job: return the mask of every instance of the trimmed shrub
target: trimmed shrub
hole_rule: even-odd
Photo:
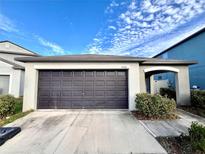
[[[205,109],[205,90],[192,90],[191,93],[191,102],[193,106],[203,108]]]
[[[136,95],[136,101],[135,99],[136,104],[136,108],[145,115],[149,117],[153,116],[158,117],[160,117],[168,115],[174,113],[174,112],[176,109],[176,103],[174,99],[170,99],[165,97],[163,97],[160,95],[153,95],[145,93],[141,93]]]
[[[23,102],[23,97],[18,97],[20,98],[14,98],[16,99],[15,102],[15,110],[14,114],[21,112],[22,112]]]
[[[193,149],[195,150],[199,150],[205,152],[205,126],[199,124],[195,122],[194,122],[190,125],[192,126],[188,129],[191,143]]]
[[[168,97],[168,98],[176,100],[176,94],[175,90],[168,88],[160,88],[160,95],[163,96]]]
[[[9,115],[13,114],[15,110],[15,106],[16,98],[10,95],[2,95],[4,96],[0,96],[0,117],[1,119],[7,117]]]

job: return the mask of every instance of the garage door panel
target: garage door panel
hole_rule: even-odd
[[[43,86],[39,87],[39,90],[46,90],[50,89],[50,85],[41,85]]]
[[[62,90],[61,93],[62,97],[71,96],[72,96],[72,90]]]
[[[108,77],[115,77],[116,75],[116,71],[106,71],[107,78]]]
[[[96,71],[96,77],[104,77],[105,75],[105,71]]]
[[[83,94],[84,97],[90,96],[94,96],[94,91],[92,90],[86,90]],[[91,98],[90,97],[90,99],[91,99]]]
[[[60,103],[60,107],[58,107],[63,109],[64,108],[72,108],[72,100],[62,99],[61,99]]]
[[[124,91],[107,91],[105,92],[106,96],[117,96],[118,97],[123,96],[123,97],[127,95],[128,94]]]
[[[50,92],[48,91],[43,91],[43,90],[39,92],[39,96],[44,97],[45,96],[46,97],[50,96]]]
[[[39,78],[39,83],[47,83],[51,81],[51,78],[47,77],[49,78],[45,77],[41,78],[43,77]]]
[[[94,86],[94,90],[97,91],[106,91],[107,90],[105,85],[100,85],[102,86]]]
[[[94,85],[94,81],[92,80],[85,80],[84,83],[85,87],[88,86],[93,86]]]
[[[72,94],[73,98],[75,96],[83,96],[83,90],[76,90],[74,91],[73,89]]]
[[[69,87],[69,90],[72,86],[72,82],[70,81],[62,81],[61,85],[63,89],[64,88],[68,89]]]
[[[117,85],[115,83],[117,82],[114,80],[107,80],[106,82],[106,86],[112,86],[114,88],[113,86]]]
[[[126,80],[119,80],[121,81],[117,81],[117,85],[120,86],[124,86],[125,87],[126,86],[127,88],[126,84],[127,86]]]
[[[105,85],[105,81],[103,80],[97,80],[94,82],[95,86],[104,86]]]
[[[107,109],[112,108],[128,108],[128,99],[127,76],[127,71],[123,70],[99,70],[95,71],[91,70],[62,70],[60,71],[39,71],[39,81],[38,104],[38,108],[98,108],[103,108]]]
[[[127,91],[127,88],[124,86],[113,86],[115,87],[111,86],[106,86],[106,89],[109,91]]]
[[[82,100],[72,100],[72,108],[82,108],[83,104]]]
[[[73,86],[82,86],[83,84],[83,83],[82,79],[78,80],[80,79],[76,80],[73,80],[72,83]]]
[[[50,100],[45,98],[42,98],[38,100],[42,103],[38,104],[38,108],[45,108],[43,109],[48,108],[48,104],[50,104]]]
[[[50,86],[55,88],[56,87],[60,87],[61,85],[61,81],[57,80],[52,80],[52,82],[50,82]]]
[[[43,71],[39,72],[39,78],[41,79],[42,78],[47,79],[44,77],[50,78],[51,76],[51,71]]]
[[[103,96],[104,98],[105,94],[105,91],[103,90],[97,90],[94,92],[95,96]]]
[[[60,95],[61,97],[61,91],[60,90],[56,91],[58,90],[54,90],[50,92],[50,97],[53,98],[59,98]]]
[[[62,71],[53,71],[51,72],[52,78],[58,77],[61,77],[62,75]]]
[[[71,71],[63,71],[62,73],[62,77],[64,78],[71,77],[69,78],[73,77],[73,72]]]
[[[85,77],[94,77],[94,73],[96,72],[90,71],[86,71],[85,73]]]
[[[73,76],[76,77],[83,77],[84,76],[84,72],[82,71],[74,71],[73,74],[74,72]]]
[[[127,77],[126,72],[124,71],[118,71],[117,74],[118,77]]]

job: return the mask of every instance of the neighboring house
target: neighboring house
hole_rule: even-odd
[[[174,59],[198,60],[196,61],[199,63],[191,66],[189,66],[190,76],[190,86],[192,87],[195,85],[199,87],[201,89],[205,89],[205,28],[203,28],[203,29],[199,31],[185,39],[181,41],[162,52],[153,57],[155,58]],[[165,73],[167,74],[163,74],[157,75],[155,76],[155,80],[164,80],[168,79],[169,80],[169,84],[173,86],[174,88],[175,78],[173,73]]]
[[[169,60],[149,58],[143,58],[124,56],[98,55],[91,55],[77,55],[55,56],[29,57],[15,58],[17,61],[25,63],[25,79],[24,100],[23,109],[24,111],[32,109],[71,109],[75,108],[96,109],[124,109],[135,110],[135,98],[137,93],[147,92],[146,87],[149,86],[147,81],[156,73],[170,71],[175,72],[177,80],[177,96],[177,105],[189,105],[190,101],[189,76],[188,65],[195,64],[195,61]]]
[[[37,54],[16,44],[12,42],[8,41],[0,41],[0,95],[5,94],[10,94],[16,97],[23,96],[24,82],[24,66],[26,64],[15,60],[14,58],[23,56],[28,57],[37,56]]]

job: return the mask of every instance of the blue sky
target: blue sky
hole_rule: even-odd
[[[21,45],[40,54],[45,55],[80,54],[88,53],[93,54],[108,54],[123,55],[146,56],[150,57],[158,53],[202,28],[205,27],[205,0],[128,0],[126,1],[116,0],[45,0],[0,0],[0,40],[9,40]]]

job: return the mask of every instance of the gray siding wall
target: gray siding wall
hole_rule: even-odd
[[[192,60],[197,60],[198,62],[198,64],[193,65],[189,66],[190,76],[190,86],[196,85],[200,87],[200,89],[205,89],[205,31],[198,35],[169,50],[165,53],[157,57],[168,59],[173,59]],[[175,80],[170,75],[162,75],[162,79],[166,79]],[[156,75],[155,78],[156,79],[157,79]]]

